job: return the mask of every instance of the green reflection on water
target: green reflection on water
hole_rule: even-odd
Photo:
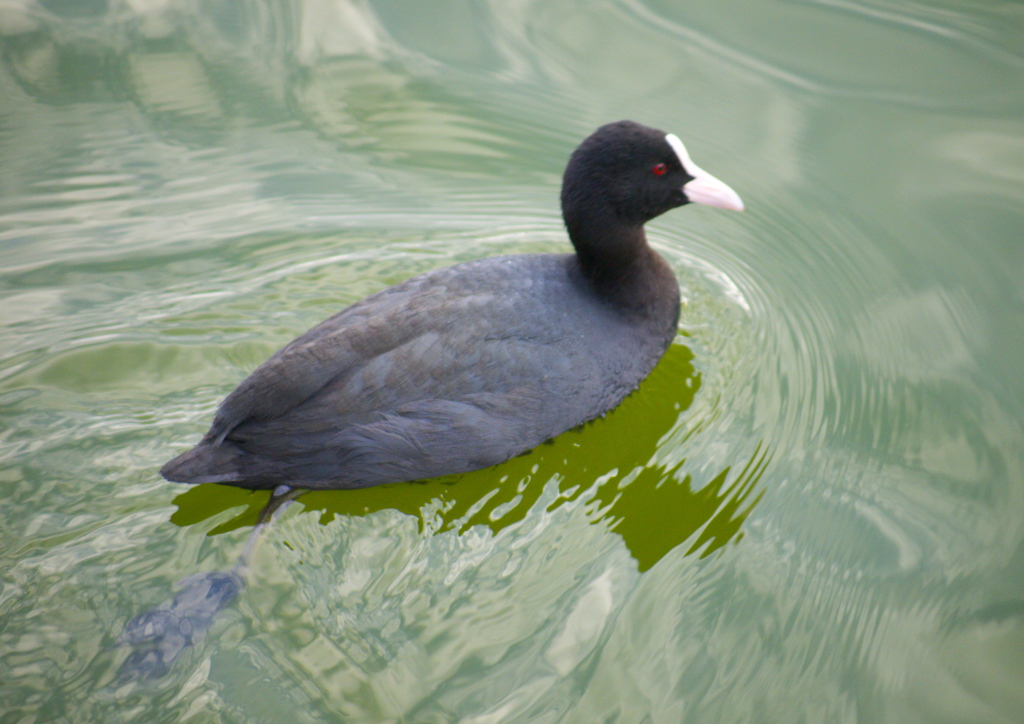
[[[607,416],[565,433],[527,453],[492,468],[415,483],[400,483],[355,490],[311,491],[300,498],[307,509],[320,510],[322,524],[339,515],[363,515],[389,508],[420,517],[424,533],[447,529],[463,530],[482,523],[495,533],[525,517],[533,509],[549,480],[558,483],[559,496],[547,506],[548,511],[587,495],[587,511],[595,524],[602,523],[620,535],[643,572],[658,562],[666,553],[697,534],[687,554],[700,551],[703,558],[741,535],[741,525],[762,496],[753,492],[771,457],[760,444],[738,475],[732,477],[728,466],[700,490],[693,490],[691,476],[683,471],[685,460],[666,468],[653,462],[659,439],[672,430],[701,387],[701,374],[693,367],[693,354],[687,346],[674,344],[640,389]],[[210,531],[211,536],[253,524],[270,494],[219,485],[198,485],[174,499],[179,508],[170,521],[185,527],[242,504],[248,506],[242,514]],[[648,430],[650,434],[636,435],[638,429]]]

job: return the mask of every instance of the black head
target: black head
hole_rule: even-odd
[[[741,210],[742,202],[728,186],[693,164],[683,144],[673,135],[630,121],[621,121],[600,127],[578,147],[571,157],[563,177],[562,208],[571,234],[574,226],[588,225],[588,218],[603,224],[616,223],[628,227],[637,227],[673,208],[694,202]]]

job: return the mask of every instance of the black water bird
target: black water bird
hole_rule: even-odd
[[[680,308],[679,285],[666,261],[647,244],[643,224],[669,210],[693,202],[742,211],[742,201],[732,189],[694,164],[678,137],[627,120],[600,127],[573,152],[563,177],[562,211],[575,254],[526,254],[483,259],[423,274],[357,302],[288,344],[258,368],[223,401],[201,443],[163,466],[161,473],[169,480],[186,483],[215,483],[274,491],[235,568],[202,574],[183,580],[173,601],[132,618],[118,641],[135,649],[122,665],[118,681],[158,677],[213,624],[216,615],[238,595],[261,533],[286,504],[304,489],[349,489],[465,472],[495,465],[614,408],[647,376],[675,338]]]
[[[186,483],[219,483],[253,489],[272,489],[280,485],[306,489],[346,489],[467,472],[500,463],[616,407],[654,367],[676,335],[680,304],[678,283],[668,264],[647,244],[643,225],[666,211],[693,202],[740,210],[743,203],[730,188],[695,165],[677,137],[627,120],[600,127],[572,154],[564,175],[561,198],[564,220],[576,254],[525,254],[482,259],[423,274],[357,302],[294,340],[261,365],[222,402],[210,429],[197,446],[166,464],[160,472],[169,480]]]

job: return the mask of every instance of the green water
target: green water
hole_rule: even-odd
[[[1024,712],[1024,5],[1005,2],[842,0],[775,2],[440,2],[321,0],[293,3],[17,0],[0,6],[0,678],[0,722],[1017,722]],[[276,348],[348,303],[420,272],[487,255],[567,249],[556,201],[565,158],[597,124],[628,117],[679,134],[698,163],[730,184],[747,202],[743,215],[690,206],[655,220],[648,236],[677,272],[684,299],[678,341],[645,384],[614,413],[496,468],[450,479],[358,491],[308,494],[271,528],[244,593],[163,679],[118,687],[115,674],[128,652],[115,641],[133,614],[171,599],[176,580],[233,565],[263,497],[217,486],[188,489],[159,479],[159,465],[199,439],[220,399]]]

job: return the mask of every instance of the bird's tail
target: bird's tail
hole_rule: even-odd
[[[169,481],[184,483],[218,483],[229,484],[240,481],[244,478],[240,472],[242,452],[232,444],[216,444],[210,440],[204,439],[197,446],[166,463],[160,470],[160,474]]]

